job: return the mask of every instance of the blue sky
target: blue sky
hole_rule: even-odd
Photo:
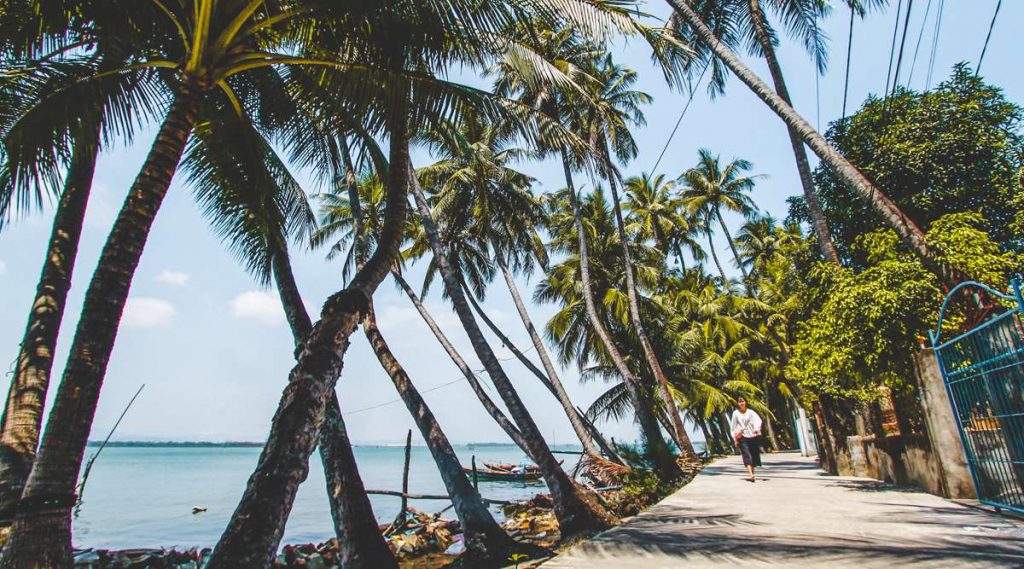
[[[274,292],[259,289],[211,232],[194,203],[182,176],[176,179],[154,227],[136,277],[102,393],[91,438],[102,438],[137,388],[147,385],[115,438],[139,440],[263,440],[292,364],[291,339]],[[725,96],[711,101],[703,90],[698,92],[658,170],[673,178],[695,162],[698,148],[707,147],[726,158],[742,157],[754,162],[754,172],[763,175],[753,195],[758,207],[782,219],[786,213],[785,199],[801,190],[783,124],[738,81],[730,80]],[[358,443],[395,443],[413,423],[361,334],[356,334],[337,388],[352,439]],[[130,147],[116,147],[101,156],[55,370],[59,379],[87,283],[110,225],[153,137],[149,129]],[[0,236],[0,353],[6,372],[12,367],[44,253],[52,211],[27,216]],[[419,388],[425,392],[461,377],[403,295],[387,280],[375,297],[381,329]],[[832,64],[820,83],[820,109],[816,103],[814,74],[808,57],[794,44],[786,42],[779,52],[796,108],[811,122],[826,125],[841,114],[848,11],[840,6],[824,25],[831,38]],[[639,88],[655,97],[647,112],[648,125],[635,131],[641,155],[622,171],[630,176],[652,168],[686,102],[686,94],[671,91],[650,63],[648,48],[636,41],[616,47],[614,58],[641,73]],[[997,0],[946,2],[932,84],[946,78],[957,61],[977,62]],[[850,85],[850,107],[854,110],[867,95],[884,91],[895,7],[856,23]],[[507,441],[462,381],[427,392],[425,397],[453,442]],[[1010,100],[1024,104],[1024,79],[1019,72],[1022,43],[1013,24],[1024,20],[1024,3],[1005,2],[981,70],[986,80],[1004,89]],[[505,366],[550,442],[572,443],[572,432],[555,400],[515,361]],[[900,83],[907,84],[910,65],[915,65],[911,87],[923,90],[937,2],[918,2],[911,20]],[[315,312],[326,297],[341,286],[340,268],[324,261],[320,252],[294,251],[295,271],[308,306]],[[484,306],[518,345],[530,345],[504,287],[495,282]],[[455,316],[434,289],[426,304],[475,369],[479,367]],[[601,384],[579,385],[576,369],[565,369],[562,377],[575,401],[585,407],[605,389]],[[526,164],[523,169],[540,181],[538,191],[558,190],[562,175],[556,164]],[[626,423],[603,425],[618,441],[635,439],[634,427]],[[916,64],[912,59],[926,5],[932,5]],[[530,310],[539,325],[553,313],[553,307],[535,305]],[[665,4],[653,1],[647,10],[658,16],[667,15]],[[319,189],[300,172],[296,172],[311,194]],[[747,61],[764,78],[768,73],[760,61]],[[537,281],[520,283],[527,297]],[[410,277],[416,283],[423,271],[414,265]],[[417,166],[429,158],[417,151]],[[499,348],[500,358],[512,355]]]

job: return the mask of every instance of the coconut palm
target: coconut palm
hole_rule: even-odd
[[[820,20],[828,14],[831,6],[824,0],[759,0],[699,0],[691,3],[696,11],[700,13],[720,31],[719,37],[733,52],[745,48],[752,56],[765,58],[776,92],[781,99],[793,106],[776,52],[779,41],[777,34],[769,22],[765,7],[772,11],[782,22],[788,34],[801,42],[814,61],[817,71],[824,72],[828,55],[825,36],[819,25]],[[788,132],[812,226],[824,258],[838,264],[838,257],[815,191],[809,163],[803,142],[796,132],[790,128]],[[708,65],[715,56],[707,48],[697,50],[697,57],[686,63],[691,69]],[[716,59],[712,87],[717,92],[724,90],[726,74]],[[690,30],[684,27],[684,33]]]
[[[625,162],[634,157],[638,151],[629,129],[630,125],[644,125],[641,106],[651,101],[648,94],[631,89],[637,80],[636,72],[618,65],[608,55],[586,70],[595,79],[587,86],[591,89],[573,121],[587,138],[595,155],[601,175],[608,181],[617,231],[621,242],[631,320],[650,368],[660,388],[661,399],[672,426],[670,430],[683,456],[691,462],[697,458],[686,429],[678,412],[660,361],[649,338],[640,313],[638,296],[630,251],[630,241],[626,235],[618,189],[620,178],[614,160]]]
[[[691,212],[704,218],[710,228],[711,219],[716,220],[724,233],[737,265],[741,271],[745,285],[749,286],[749,276],[743,264],[735,243],[722,215],[722,210],[731,211],[749,219],[757,210],[748,193],[754,186],[756,177],[744,175],[751,167],[750,162],[742,159],[734,159],[723,167],[720,163],[719,157],[707,149],[700,149],[698,165],[686,171],[680,179],[687,185],[682,191],[682,200],[685,207]]]
[[[507,55],[490,69],[490,73],[497,76],[496,85],[498,92],[513,95],[565,124],[579,98],[579,83],[591,80],[581,69],[603,50],[588,42],[569,26],[548,27],[525,23],[512,29],[507,33],[529,44],[538,57],[532,60]],[[592,327],[617,371],[625,379],[627,394],[637,402],[635,407],[649,456],[660,477],[667,480],[677,478],[680,472],[663,438],[652,411],[646,401],[641,383],[629,366],[602,321],[590,278],[588,244],[577,189],[573,179],[573,170],[588,160],[565,145],[555,145],[539,149],[557,155],[561,161],[566,183],[568,202],[572,212],[580,261],[579,273],[586,312]]]
[[[676,193],[676,184],[672,181],[666,181],[663,173],[654,176],[644,173],[639,176],[626,179],[623,185],[627,199],[623,206],[626,212],[627,226],[627,233],[634,234],[639,240],[653,240],[666,258],[666,263],[670,253],[675,254],[681,270],[686,268],[683,252],[684,247],[689,251],[695,262],[700,263],[706,258],[702,248],[693,237],[694,229]]]
[[[474,296],[483,297],[484,290],[479,286],[467,296],[482,319],[552,393],[561,405],[585,451],[592,457],[600,457],[601,452],[582,418],[566,392],[544,344],[534,326],[516,285],[510,265],[527,273],[547,259],[536,228],[545,221],[543,206],[530,192],[531,178],[511,167],[513,161],[529,157],[530,153],[513,145],[510,133],[500,125],[485,125],[475,116],[464,123],[428,132],[426,136],[438,161],[420,170],[421,179],[430,187],[437,188],[435,211],[445,234],[459,233],[458,238],[451,241],[450,259],[464,259],[466,249],[475,243],[482,249],[490,248],[495,264],[502,274],[522,321],[545,370],[538,369],[483,312]],[[486,282],[486,279],[476,278],[473,282]]]
[[[723,64],[745,84],[795,132],[818,156],[820,160],[835,172],[846,184],[849,189],[872,207],[886,225],[893,229],[909,249],[935,274],[948,285],[954,286],[968,277],[959,269],[939,259],[935,251],[929,246],[921,229],[896,206],[889,198],[833,147],[812,126],[750,69],[738,57],[722,40],[714,22],[706,22],[691,0],[666,0],[692,34],[694,41],[713,53],[716,60]]]

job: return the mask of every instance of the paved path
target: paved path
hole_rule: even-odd
[[[1024,567],[1024,522],[951,502],[928,494],[891,487],[869,479],[831,476],[820,470],[814,460],[787,453],[765,455],[757,484],[748,483],[739,457],[727,457],[706,468],[693,482],[641,515],[545,563],[544,569],[567,568],[595,569],[629,567],[884,567],[890,569],[911,565],[922,567]]]

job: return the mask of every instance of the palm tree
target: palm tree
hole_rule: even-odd
[[[698,12],[719,31],[718,37],[729,49],[736,51],[745,46],[752,56],[765,58],[776,92],[781,99],[793,106],[776,52],[779,37],[768,21],[761,0],[742,0],[734,2],[722,2],[715,0],[699,0],[691,3]],[[827,60],[826,40],[818,22],[829,13],[830,7],[825,0],[769,0],[764,3],[782,20],[788,33],[800,41],[811,56],[819,72],[824,72]],[[810,167],[802,139],[791,128],[788,132],[812,226],[824,259],[838,264],[838,257],[815,191]],[[711,59],[715,57],[705,46],[697,50],[697,56],[686,64],[692,70],[698,63],[702,67],[712,64]],[[715,60],[716,71],[712,87],[716,92],[724,90],[726,76]]]
[[[634,234],[639,240],[653,240],[667,260],[670,252],[675,254],[681,269],[686,270],[683,247],[689,251],[695,262],[699,263],[705,259],[705,255],[701,247],[693,238],[694,229],[676,193],[676,184],[672,181],[665,181],[665,177],[662,173],[653,177],[646,172],[639,176],[626,179],[623,185],[627,198],[623,207],[626,211],[627,233]]]
[[[645,124],[640,106],[650,101],[648,94],[631,89],[637,78],[636,72],[615,64],[609,55],[587,71],[594,77],[588,99],[579,109],[581,115],[576,117],[577,124],[586,135],[599,165],[599,170],[609,184],[618,235],[621,242],[631,320],[651,370],[660,387],[661,397],[672,426],[672,433],[682,455],[691,462],[697,458],[670,391],[668,380],[646,331],[640,314],[638,297],[630,252],[630,241],[626,234],[618,190],[619,176],[613,161],[613,153],[618,160],[624,162],[635,156],[637,149],[629,129],[630,124]]]
[[[469,482],[452,447],[432,412],[391,350],[377,324],[372,305],[363,322],[364,332],[382,366],[389,375],[414,420],[434,459],[462,526],[468,553],[466,559],[471,563],[485,564],[508,559],[506,553],[515,545],[489,513],[478,492]],[[312,242],[315,247],[333,241],[328,257],[335,257],[347,243],[351,254],[346,256],[345,271],[348,271],[348,261],[358,263],[365,262],[365,252],[382,229],[382,194],[378,176],[369,175],[362,178],[362,182],[349,186],[348,200],[331,193],[323,195],[323,226],[314,233]],[[356,215],[366,215],[365,219],[357,222]],[[341,217],[348,213],[349,223],[345,223]],[[363,201],[364,196],[371,199],[368,203]]]
[[[428,186],[438,188],[435,210],[447,234],[458,234],[459,238],[451,241],[449,259],[463,259],[468,245],[477,244],[482,250],[490,247],[495,263],[500,270],[527,331],[544,367],[542,372],[493,324],[476,302],[472,291],[467,290],[469,300],[481,318],[552,393],[559,402],[586,453],[599,459],[601,451],[565,390],[543,343],[532,322],[514,280],[510,264],[528,272],[547,257],[535,228],[544,222],[544,208],[530,192],[531,178],[511,167],[511,162],[531,156],[526,150],[513,146],[512,134],[501,125],[486,125],[477,117],[471,117],[461,125],[449,125],[426,134],[438,162],[420,170],[421,177]]]
[[[951,287],[968,278],[960,270],[940,260],[934,250],[929,246],[921,229],[909,218],[878,188],[834,148],[800,115],[740,60],[702,18],[690,0],[666,0],[673,10],[692,32],[697,41],[706,49],[710,49],[717,60],[722,62],[770,108],[813,150],[815,154],[845,182],[849,189],[871,206],[885,223],[897,233],[908,248],[915,253],[930,270]]]
[[[555,459],[538,428],[503,369],[476,322],[462,287],[462,283],[449,261],[425,196],[414,177],[411,184],[413,196],[446,292],[478,356],[520,431],[530,451],[530,456],[537,462],[553,498],[555,512],[560,528],[564,535],[604,528],[614,523],[615,519],[590,495],[570,479]]]
[[[698,213],[709,222],[713,218],[718,222],[724,233],[737,265],[741,271],[745,285],[749,286],[749,276],[743,264],[735,243],[722,215],[722,210],[734,212],[748,218],[755,213],[756,208],[747,192],[753,189],[755,177],[743,175],[752,168],[748,160],[736,159],[721,167],[718,156],[714,155],[707,149],[700,149],[698,165],[686,171],[681,178],[687,185],[682,192],[683,203],[692,213]]]
[[[509,31],[509,35],[529,44],[538,57],[530,61],[509,55],[501,59],[490,71],[497,76],[497,89],[500,93],[517,94],[521,100],[539,109],[556,120],[565,123],[578,99],[578,82],[590,80],[582,71],[583,66],[601,50],[587,42],[571,27],[548,27],[525,24]],[[660,477],[666,480],[676,479],[681,473],[666,444],[652,410],[646,401],[640,381],[629,367],[601,320],[590,277],[587,238],[572,170],[585,158],[565,144],[540,148],[558,155],[562,163],[575,228],[579,258],[579,272],[586,312],[592,326],[617,371],[625,380],[626,390],[633,401],[649,455]]]
[[[297,350],[302,346],[313,326],[293,274],[288,252],[288,237],[302,241],[315,226],[315,219],[304,193],[270,145],[246,119],[237,117],[228,109],[220,109],[224,116],[200,124],[183,161],[183,165],[205,214],[228,245],[261,284],[274,282]],[[380,532],[356,464],[336,394],[332,391],[326,406],[319,447],[325,475],[329,503],[342,560],[349,566],[397,567],[396,561]]]

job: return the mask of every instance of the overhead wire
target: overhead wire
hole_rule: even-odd
[[[909,26],[910,19],[912,12],[913,0],[908,0],[907,5],[906,14],[904,20],[902,36],[900,44],[900,48],[896,63],[895,73],[893,78],[892,93],[894,95],[899,82],[900,70],[904,54],[905,45]]]
[[[708,60],[700,74],[697,81],[692,87],[687,101],[668,138],[650,172],[653,175],[663,158],[669,146],[680,126],[682,121],[686,114],[694,98],[696,92],[704,76],[711,64],[711,59]]]
[[[996,6],[988,31],[981,54],[980,55],[975,71],[975,76],[978,76],[993,32],[994,27],[1002,5],[1002,0],[998,0]]]
[[[902,0],[899,0],[896,12],[896,17],[890,51],[889,62],[887,72],[885,89],[884,93],[887,98],[890,90],[890,82],[895,54],[896,42],[898,36],[900,19],[900,14],[902,10]]]
[[[846,118],[849,85],[853,39],[854,23],[856,15],[856,10],[851,2],[850,7],[851,12],[850,17],[846,64],[843,96],[842,115],[842,119]]]
[[[936,58],[943,16],[944,12],[945,0],[939,0],[937,8],[935,27],[933,34],[931,51],[929,59],[929,66],[926,81],[925,90],[930,90]]]
[[[914,74],[923,37],[933,1],[934,0],[928,0],[923,18],[922,19],[918,38],[916,44],[907,83],[907,87],[910,88]]]

